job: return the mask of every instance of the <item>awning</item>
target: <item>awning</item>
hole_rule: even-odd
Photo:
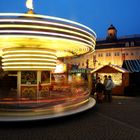
[[[140,72],[140,60],[124,60],[122,67],[126,69],[131,72]]]

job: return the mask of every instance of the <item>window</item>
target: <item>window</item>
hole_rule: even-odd
[[[114,55],[115,56],[119,56],[121,54],[119,52],[115,52]]]
[[[127,57],[129,55],[127,51],[125,54]]]
[[[106,53],[106,56],[111,56],[111,53]]]
[[[126,42],[125,45],[127,47],[129,47],[129,42]]]
[[[139,52],[135,52],[136,56],[139,56]]]
[[[111,33],[108,35],[111,37],[114,35]]]
[[[134,42],[132,40],[131,45],[132,46],[134,46]]]
[[[98,57],[102,57],[103,55],[104,54],[100,53],[99,52]]]
[[[117,56],[121,55],[119,54],[121,53],[117,52]]]

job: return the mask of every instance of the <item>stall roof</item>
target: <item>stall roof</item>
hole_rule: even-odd
[[[140,60],[124,60],[122,67],[126,69],[130,72],[140,72]]]
[[[104,69],[104,70],[102,71],[107,72],[109,73],[109,71],[110,73],[109,68],[116,71],[123,73],[129,73],[129,71],[124,68],[121,67],[116,65],[111,64],[109,65],[103,65],[99,67],[94,69],[94,70],[91,71],[91,73],[93,73],[102,69]],[[107,69],[105,71],[104,67],[105,68]]]

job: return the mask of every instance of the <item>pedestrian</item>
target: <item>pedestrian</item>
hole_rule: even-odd
[[[114,86],[114,83],[110,75],[109,74],[108,78],[105,88],[106,93],[104,94],[106,94],[106,98],[108,102],[112,102],[112,90]]]
[[[105,87],[108,81],[108,79],[107,75],[104,75],[104,82],[103,83]]]
[[[101,82],[101,81],[100,77],[97,78],[96,91],[97,101],[98,103],[102,103],[104,99],[104,89],[105,87],[104,86]]]
[[[104,82],[103,80],[104,87],[106,87],[108,80],[108,79],[107,75],[104,75]],[[107,101],[107,97],[106,88],[104,89],[105,101]]]
[[[91,94],[93,97],[95,93],[95,89],[96,81],[94,78],[92,81]]]

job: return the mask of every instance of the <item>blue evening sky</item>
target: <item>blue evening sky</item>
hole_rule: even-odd
[[[34,0],[34,12],[40,14],[59,17],[64,18],[78,22],[79,22],[89,27],[95,31],[97,35],[98,38],[105,38],[106,36],[106,32],[108,27],[112,24],[117,28],[118,32],[118,36],[122,36],[136,34],[140,34],[140,0]],[[0,13],[5,12],[10,12],[14,13],[16,12],[20,13],[24,13],[28,11],[25,5],[26,1],[27,0],[0,0]]]

